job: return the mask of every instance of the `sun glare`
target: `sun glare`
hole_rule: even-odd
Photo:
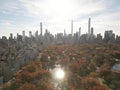
[[[52,15],[54,19],[56,16],[56,18],[61,20],[62,19],[63,20],[67,18],[68,20],[68,18],[71,19],[72,17],[75,6],[72,0],[46,0],[45,5],[47,5],[43,8],[45,9],[44,12],[49,15]]]
[[[56,78],[59,79],[63,79],[65,74],[63,70],[62,69],[58,69],[56,72]]]

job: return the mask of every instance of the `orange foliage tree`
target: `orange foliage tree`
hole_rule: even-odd
[[[25,83],[25,84],[21,86],[18,90],[36,90],[36,86],[33,84],[29,83]]]

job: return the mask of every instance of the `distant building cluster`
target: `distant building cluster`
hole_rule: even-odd
[[[22,32],[22,35],[17,34],[17,37],[15,38],[13,38],[12,32],[10,35],[9,40],[20,41],[24,42],[28,42],[33,40],[33,42],[36,41],[41,42],[41,45],[43,45],[47,46],[51,44],[74,44],[89,43],[97,43],[101,42],[110,43],[120,43],[120,36],[116,35],[116,37],[112,30],[106,30],[104,34],[104,39],[101,34],[97,34],[95,37],[94,33],[94,29],[95,28],[91,27],[91,18],[89,18],[88,21],[88,32],[85,34],[81,34],[81,27],[80,27],[78,32],[74,33],[73,32],[73,19],[71,22],[71,34],[66,34],[66,30],[64,30],[64,33],[57,33],[56,35],[52,35],[46,28],[44,36],[43,34],[42,21],[40,24],[40,33],[39,35],[37,30],[34,34],[33,36],[32,31],[29,31],[29,36],[27,36],[25,35],[25,31]],[[7,39],[4,35],[2,38],[3,39],[0,39],[0,41],[2,40],[6,40]]]
[[[22,35],[17,34],[17,37],[14,38],[12,33],[11,32],[10,36],[8,40],[4,35],[0,40],[0,84],[7,81],[11,79],[16,72],[22,67],[28,63],[36,57],[38,53],[39,52],[48,46],[54,44],[60,45],[63,44],[68,44],[75,45],[73,44],[91,43],[103,43],[101,42],[108,43],[120,43],[120,36],[115,36],[115,34],[110,30],[105,31],[104,38],[100,35],[102,34],[97,34],[97,36],[94,35],[94,29],[95,28],[91,27],[91,20],[89,17],[88,24],[88,33],[84,34],[81,35],[81,26],[78,31],[79,32],[77,32],[73,34],[73,20],[71,23],[71,34],[66,34],[66,32],[64,29],[64,33],[59,33],[54,36],[54,35],[50,33],[46,28],[44,36],[43,34],[43,27],[41,22],[40,25],[40,33],[39,35],[37,30],[34,34],[34,36],[32,32],[33,31],[29,31],[29,36],[26,36],[25,30],[24,32],[23,30]]]

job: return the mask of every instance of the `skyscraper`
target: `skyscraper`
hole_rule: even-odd
[[[38,35],[38,29],[35,33],[35,37],[39,36]]]
[[[40,35],[42,35],[42,22],[40,22]]]
[[[89,34],[93,35],[94,31],[93,27],[91,27],[91,33]]]
[[[25,38],[25,31],[22,31],[22,39],[24,42]]]
[[[10,39],[13,39],[13,35],[14,34],[10,33]]]
[[[90,28],[91,30],[91,18],[89,18],[88,23],[88,34],[89,36],[91,32]]]
[[[22,36],[25,37],[25,31],[22,31]]]
[[[79,29],[79,39],[81,35],[81,26]]]
[[[29,31],[29,37],[32,37],[32,33],[33,32]]]
[[[73,19],[71,22],[71,35],[73,35]]]
[[[66,30],[64,28],[64,37],[66,34]]]

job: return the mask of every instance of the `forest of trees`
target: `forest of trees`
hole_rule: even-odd
[[[49,69],[52,69],[56,63],[61,65],[62,68],[63,66],[65,73],[65,77],[62,81],[60,85],[60,86],[66,90],[111,90],[109,89],[116,90],[120,90],[120,69],[114,68],[113,68],[116,64],[120,65],[120,45],[116,44],[106,44],[102,43],[104,44],[91,44],[71,45],[54,45],[50,46],[41,52],[39,54],[36,58],[27,65],[23,67],[22,68],[19,72],[16,73],[12,81],[4,84],[2,90],[54,90],[54,86],[52,82],[52,77]]]

